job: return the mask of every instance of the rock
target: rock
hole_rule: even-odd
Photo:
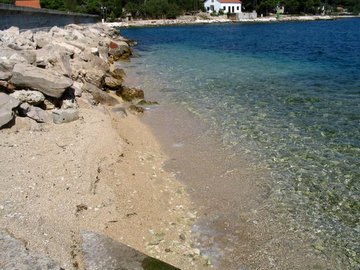
[[[77,97],[81,97],[82,93],[82,86],[85,84],[75,81],[74,82],[72,86],[72,87],[74,90],[74,95]]]
[[[14,91],[15,88],[13,84],[9,82],[0,80],[0,89],[10,93]]]
[[[117,91],[116,94],[121,96],[124,100],[129,101],[131,101],[135,99],[144,99],[144,94],[143,90],[134,88],[124,87],[123,87],[121,91]]]
[[[21,104],[20,108],[23,114],[39,123],[47,123],[51,122],[52,118],[50,114],[44,110],[38,107],[32,106],[26,103],[22,103],[24,104]]]
[[[102,60],[98,57],[89,53],[90,54],[82,54],[81,57],[85,58],[86,56],[87,61],[85,61],[78,56],[74,57],[74,59],[71,59],[72,73],[72,78],[90,83],[98,87],[102,87],[103,80],[105,75],[109,69],[109,65]]]
[[[56,57],[57,61],[54,64],[55,67],[58,67],[59,73],[60,73],[65,76],[71,78],[72,72],[71,66],[70,63],[70,56],[65,53],[58,52],[56,53]]]
[[[20,270],[39,269],[56,270],[60,270],[62,269],[59,264],[42,254],[36,253],[30,250],[26,246],[26,241],[17,239],[4,230],[0,230],[0,251],[1,270],[11,270],[15,269]]]
[[[78,107],[75,99],[64,99],[62,102],[61,109],[65,109],[63,110],[70,109],[77,109]]]
[[[3,31],[2,30],[1,41],[6,44],[10,44],[14,43],[17,37],[19,36],[20,32],[18,27],[15,27],[13,26],[9,28]]]
[[[59,264],[58,264],[51,259],[42,254],[36,253],[30,250],[26,246],[26,241],[17,239],[12,236],[4,230],[0,230],[0,254],[1,270],[11,270],[15,269],[20,270],[41,269],[54,270],[60,270],[62,269]]]
[[[98,48],[98,52],[99,56],[103,61],[107,61],[108,59],[108,47],[104,46],[99,46]]]
[[[99,49],[95,47],[91,47],[93,48],[90,48],[91,53],[94,55],[99,56]]]
[[[1,93],[0,91],[0,108],[3,109],[12,110],[20,105],[20,101],[4,93]]]
[[[56,26],[55,26],[51,28],[49,32],[50,36],[59,37],[65,37],[69,35],[69,32],[63,29]]]
[[[53,113],[53,122],[56,124],[66,123],[74,121],[78,119],[79,119],[79,111],[76,109],[60,109],[58,110],[54,110]]]
[[[22,102],[26,102],[33,105],[37,105],[44,101],[45,100],[45,96],[40,92],[39,91],[23,90],[19,90],[9,95],[17,99]]]
[[[132,52],[129,46],[126,42],[122,41],[118,41],[117,43],[113,41],[111,41],[108,46],[109,48],[109,56],[110,54],[113,58],[115,62],[116,61],[120,59],[127,59],[131,56]]]
[[[0,108],[0,128],[12,121],[14,117],[14,112],[11,110],[6,109],[4,108]],[[1,258],[1,254],[0,256]]]
[[[151,101],[141,100],[136,104],[139,105],[143,106],[150,105],[158,105],[159,103],[155,101]]]
[[[28,40],[31,41],[33,40],[33,34],[31,30],[26,30],[28,31],[21,32],[19,35],[23,38]]]
[[[111,76],[106,76],[104,80],[104,83],[107,88],[112,89],[118,89],[122,87],[123,80],[121,79],[117,79]]]
[[[99,103],[111,106],[113,106],[119,103],[116,99],[100,89],[96,87],[96,86],[86,82],[86,84],[85,82],[82,89],[85,93],[86,92],[90,93],[97,104]]]
[[[149,270],[153,269],[164,270],[180,270],[173,266],[154,258],[148,256],[139,251],[105,236],[100,235],[90,231],[82,232],[84,258],[85,268],[88,270],[99,270],[97,269],[115,270],[119,269],[126,270]]]
[[[57,107],[61,107],[61,101],[59,99],[50,97],[46,97],[46,98],[43,103],[44,105],[44,109],[49,110],[51,110]]]
[[[54,97],[60,97],[66,89],[72,85],[73,81],[70,79],[51,70],[46,70],[38,68],[28,64],[15,64],[13,71],[13,76],[10,81],[17,87],[28,87],[32,89],[37,90],[49,96]]]
[[[144,108],[137,106],[132,104],[132,105],[129,106],[129,110],[135,113],[135,114],[139,114],[144,113],[145,109],[144,111]]]
[[[77,47],[66,42],[57,41],[53,40],[51,43],[51,44],[56,45],[65,49],[67,53],[71,54],[69,55],[79,54],[83,51]]]
[[[4,80],[6,81],[10,79],[12,75],[11,74],[10,72],[6,72],[0,71],[0,80]]]
[[[125,74],[124,70],[118,67],[113,67],[115,68],[110,69],[110,74],[115,78],[120,80],[124,80]]]
[[[1,48],[0,51],[0,71],[7,72],[12,72],[14,65],[18,63],[28,63],[27,59],[21,55],[21,52],[8,48]]]
[[[51,35],[49,33],[42,31],[38,31],[33,34],[34,43],[35,42],[37,46],[37,47],[42,48],[49,44],[51,40]]]

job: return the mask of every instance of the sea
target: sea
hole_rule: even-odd
[[[360,269],[360,26],[360,18],[340,19],[342,20],[269,23],[242,23],[134,28],[120,29],[121,34],[138,42],[131,62],[123,64],[128,72],[129,84],[144,89],[147,100],[158,100],[159,105],[147,106],[143,120],[153,128],[169,157],[165,167],[187,185],[199,218],[193,229],[193,236],[202,254],[218,269]]]

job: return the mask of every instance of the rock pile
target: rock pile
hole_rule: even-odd
[[[92,106],[100,104],[112,106],[119,103],[118,99],[108,94],[109,90],[116,91],[117,95],[128,101],[143,99],[144,95],[142,90],[134,89],[123,86],[125,74],[116,61],[127,59],[132,55],[131,47],[134,42],[121,37],[115,29],[99,24],[88,26],[82,26],[71,24],[63,28],[53,27],[47,32],[43,31],[31,32],[33,31],[20,32],[16,26],[0,32],[0,128],[12,125],[16,117],[27,117],[41,123],[53,122],[58,124],[73,121],[79,118],[78,105],[79,99]],[[133,110],[141,113],[141,108]]]

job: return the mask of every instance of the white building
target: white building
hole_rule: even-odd
[[[210,13],[215,12],[220,13],[218,12],[222,10],[225,13],[241,13],[241,8],[242,4],[241,0],[206,0],[204,4],[204,6],[207,12]]]

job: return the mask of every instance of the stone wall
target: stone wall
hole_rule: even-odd
[[[26,7],[17,7],[12,5],[0,4],[0,30],[6,29],[12,26],[17,26],[22,30],[38,28],[43,28],[55,26],[64,26],[68,24],[80,24],[95,23],[100,20],[99,16],[93,15],[63,12],[45,9],[38,9]]]
[[[248,12],[242,12],[238,14],[237,15],[237,19],[240,20],[252,20],[257,18],[257,12],[255,11],[251,12],[252,13]]]

